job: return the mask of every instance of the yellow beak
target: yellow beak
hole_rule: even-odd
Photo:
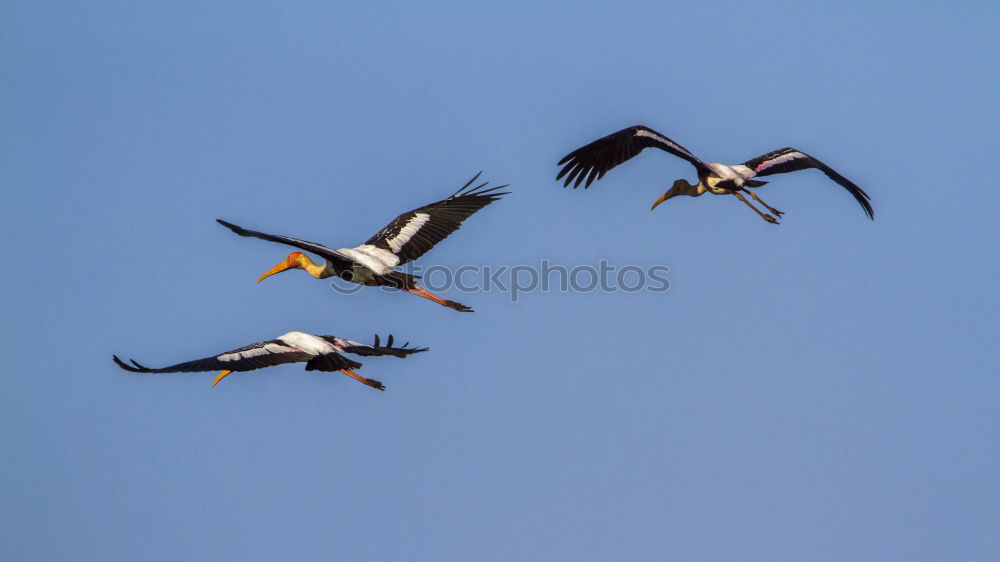
[[[230,374],[231,374],[232,371],[228,370],[223,370],[215,379],[212,384],[212,388],[214,388],[218,382]]]
[[[658,198],[653,204],[650,210],[654,210],[657,206],[669,198],[673,195],[668,191]]]
[[[293,267],[288,264],[288,260],[284,260],[270,270],[264,274],[258,279],[258,283],[262,282],[266,278],[273,275],[287,270]]]

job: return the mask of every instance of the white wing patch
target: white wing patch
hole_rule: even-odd
[[[292,352],[294,349],[273,343],[269,343],[264,346],[243,351],[224,354],[216,358],[221,361],[237,361],[243,359],[264,355]]]
[[[802,158],[806,158],[806,155],[800,152],[796,151],[785,154],[776,157],[761,163],[757,166],[755,172],[759,173],[760,172],[775,165],[776,165],[793,160]]]
[[[648,137],[673,148],[678,151],[690,156],[696,159],[696,157],[687,150],[666,138],[647,130],[640,129],[636,131],[635,136]]]
[[[325,354],[334,351],[334,346],[325,340],[314,335],[301,332],[289,332],[277,338],[277,339],[298,350],[315,355]]]
[[[743,164],[738,165],[730,166],[731,169],[744,179],[748,179],[754,177],[756,174],[756,172]]]
[[[346,248],[338,249],[337,252],[341,253],[371,270],[378,275],[384,275],[392,271],[395,266],[399,264],[399,257],[388,251],[369,244],[364,244],[355,248]]]
[[[724,179],[743,179],[731,166],[713,162],[708,164],[707,165],[717,177]]]
[[[419,231],[421,227],[429,221],[431,215],[424,213],[415,213],[414,217],[410,219],[397,235],[390,239],[384,240],[394,253],[398,253],[405,244]]]

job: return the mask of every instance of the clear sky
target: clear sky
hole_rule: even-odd
[[[45,2],[6,3],[0,23],[0,149],[3,351],[0,403],[0,556],[5,560],[1000,560],[1000,391],[997,317],[998,239],[998,9],[995,3],[556,3],[478,5],[283,3],[276,5],[105,2],[98,8]],[[254,282],[289,252],[285,247],[232,235],[213,219],[340,246],[359,244],[400,212],[446,196],[478,170],[514,190],[422,259],[424,265],[551,263],[669,265],[669,293],[528,294],[514,304],[501,292],[444,295],[477,308],[469,315],[373,288],[345,297],[298,271]],[[777,177],[760,195],[787,214],[779,227],[764,223],[731,197],[674,198],[651,213],[648,206],[677,178],[695,179],[690,165],[664,154],[644,154],[584,193],[554,182],[558,158],[590,140],[638,122],[654,127],[708,160],[735,163],[789,144],[823,159],[872,194],[877,220],[870,223],[848,193],[815,171]],[[362,339],[390,331],[432,350],[405,360],[369,357],[362,371],[389,387],[383,394],[336,374],[308,372],[295,365],[231,376],[211,390],[212,374],[131,375],[114,366],[112,352],[158,366],[214,354],[292,330]]]

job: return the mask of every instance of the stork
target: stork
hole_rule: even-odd
[[[557,176],[557,181],[565,176],[564,188],[573,183],[574,189],[585,181],[584,188],[589,187],[593,181],[600,179],[611,169],[633,158],[646,148],[657,148],[684,159],[696,167],[699,181],[695,185],[683,179],[676,180],[670,189],[653,203],[651,210],[668,199],[681,195],[697,197],[707,192],[717,195],[733,195],[752,209],[767,222],[776,224],[783,213],[768,205],[749,189],[762,186],[769,182],[750,179],[752,178],[813,168],[819,169],[831,179],[851,193],[864,210],[869,219],[875,218],[869,196],[858,186],[819,160],[796,149],[788,147],[770,152],[737,165],[728,165],[703,162],[687,149],[643,124],[623,129],[584,146],[566,155],[558,164],[563,167]],[[766,209],[768,214],[759,210],[740,193],[747,194]]]
[[[243,372],[287,363],[306,362],[305,370],[312,371],[340,372],[364,384],[379,390],[386,390],[380,381],[359,376],[354,370],[360,368],[362,364],[343,356],[342,352],[362,356],[380,356],[389,355],[402,358],[414,353],[424,352],[427,348],[409,347],[409,342],[400,346],[394,346],[393,336],[389,335],[385,346],[381,345],[379,337],[375,336],[373,346],[333,336],[319,336],[293,331],[272,340],[257,342],[244,347],[209,357],[186,362],[162,368],[148,368],[132,359],[129,365],[114,354],[113,360],[121,368],[134,373],[160,373],[221,371],[212,383],[213,388],[224,378],[233,372]]]
[[[386,286],[410,293],[462,312],[472,312],[471,308],[460,303],[443,299],[416,284],[416,276],[396,270],[396,267],[416,259],[460,228],[462,222],[473,214],[509,192],[499,192],[505,185],[484,189],[488,181],[469,188],[479,178],[479,172],[460,189],[446,199],[403,213],[363,244],[352,248],[332,249],[322,245],[285,236],[268,234],[249,230],[217,218],[219,223],[241,236],[258,238],[292,246],[322,257],[326,263],[315,263],[301,252],[294,252],[258,279],[258,283],[268,277],[290,269],[302,269],[314,278],[321,279],[336,276],[347,281],[367,286]]]

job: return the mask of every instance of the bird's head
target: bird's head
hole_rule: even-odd
[[[285,259],[280,262],[274,267],[259,278],[258,283],[262,282],[266,278],[275,274],[291,269],[299,268],[300,269],[306,269],[307,265],[313,265],[310,259],[300,252],[293,252]]]
[[[689,192],[693,186],[683,179],[678,179],[673,183],[672,187],[656,200],[652,206],[651,211],[659,205],[670,198],[680,195],[689,195]]]

